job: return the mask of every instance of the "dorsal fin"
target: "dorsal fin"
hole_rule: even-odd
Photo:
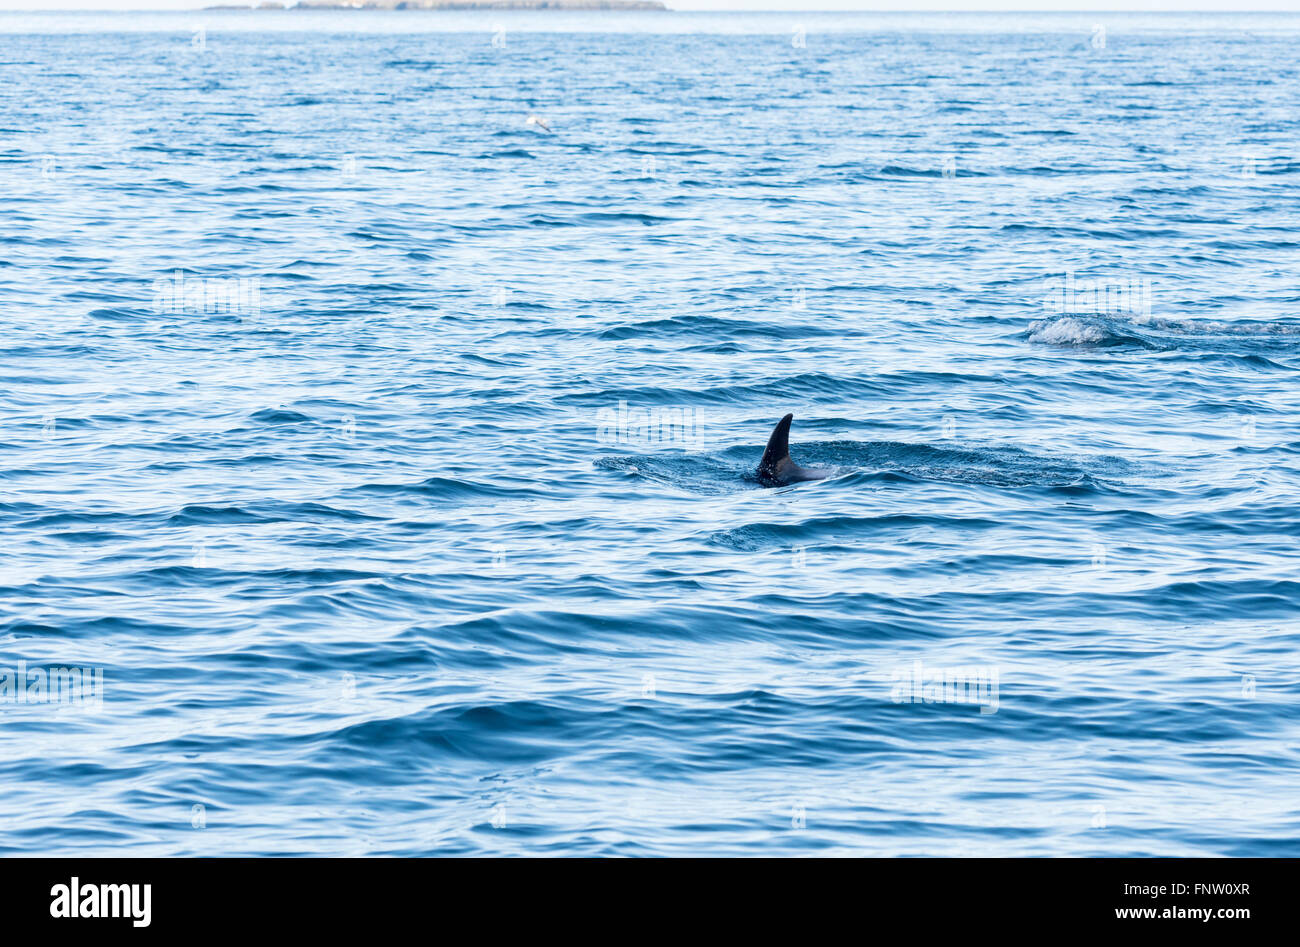
[[[793,418],[793,414],[789,413],[780,420],[775,427],[770,437],[759,465],[758,472],[760,477],[771,476],[776,472],[778,463],[789,457],[789,431]]]

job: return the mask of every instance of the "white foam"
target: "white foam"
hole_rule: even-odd
[[[1073,317],[1060,317],[1055,319],[1039,320],[1031,323],[1029,341],[1051,344],[1083,344],[1101,342],[1106,335],[1100,327],[1083,322]]]

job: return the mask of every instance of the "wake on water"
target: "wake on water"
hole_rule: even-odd
[[[1300,323],[1279,321],[1268,322],[1165,319],[1149,316],[1118,317],[1106,316],[1061,315],[1031,322],[1026,336],[1029,342],[1066,346],[1132,346],[1154,350],[1199,349],[1225,349],[1224,354],[1240,355],[1243,342],[1252,347],[1293,348],[1300,339]]]
[[[1111,456],[1082,456],[1038,454],[1014,446],[965,444],[956,446],[887,441],[811,441],[791,446],[797,462],[833,470],[832,476],[820,483],[849,487],[863,483],[900,480],[963,483],[996,487],[1074,487],[1109,482],[1149,472],[1143,465]],[[673,453],[614,456],[595,460],[595,467],[701,494],[723,494],[763,488],[754,471],[761,448],[738,446],[711,453]]]

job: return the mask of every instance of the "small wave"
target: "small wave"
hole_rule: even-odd
[[[1073,317],[1062,317],[1057,319],[1036,321],[1030,325],[1029,341],[1060,345],[1080,345],[1101,343],[1106,340],[1107,334],[1099,325],[1087,323]]]
[[[616,212],[590,212],[571,217],[562,217],[544,214],[532,216],[528,222],[534,226],[578,226],[584,224],[604,225],[638,223],[644,226],[652,226],[672,222],[674,218],[642,213]]]
[[[711,315],[684,315],[623,324],[602,329],[595,333],[601,339],[613,340],[652,337],[670,337],[688,335],[699,335],[714,343],[726,338],[763,337],[782,339],[829,335],[843,336],[843,330],[809,323],[794,324],[752,319],[725,318]]]
[[[753,468],[733,464],[711,455],[633,455],[601,458],[593,463],[597,469],[613,471],[682,489],[689,492],[707,495],[720,495],[744,488],[756,489],[759,485],[753,477]]]
[[[167,519],[167,525],[203,525],[219,524],[223,525],[260,523],[271,522],[268,518],[237,506],[225,507],[214,507],[199,505],[188,505]]]
[[[713,533],[708,540],[710,544],[742,552],[757,552],[775,548],[786,549],[806,542],[816,542],[823,548],[835,544],[858,540],[881,531],[933,526],[941,522],[952,522],[944,518],[925,514],[895,514],[866,517],[846,516],[811,517],[796,522],[778,523],[754,523]],[[972,517],[960,520],[964,529],[986,529],[998,526],[998,520]]]
[[[1233,344],[1233,340],[1264,346],[1283,344],[1290,347],[1300,338],[1300,324],[1285,322],[1224,321],[1163,318],[1141,315],[1125,318],[1120,317],[1063,315],[1031,322],[1027,337],[1029,341],[1050,345],[1089,346],[1134,345],[1150,349],[1220,349]],[[1238,349],[1224,354],[1249,357],[1252,353]]]
[[[301,413],[280,407],[273,409],[269,408],[259,410],[250,415],[252,420],[270,424],[285,424],[306,422],[313,419]]]
[[[367,483],[354,488],[355,492],[402,496],[436,497],[454,501],[475,498],[491,499],[522,498],[540,495],[540,491],[527,489],[506,487],[484,483],[445,477],[432,477],[420,482],[412,484],[390,483]]]

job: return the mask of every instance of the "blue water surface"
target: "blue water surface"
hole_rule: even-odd
[[[0,667],[101,669],[102,701],[0,699],[0,851],[6,854],[649,855],[1293,855],[1300,851],[1300,590],[1296,529],[1300,514],[1300,17],[212,13],[0,17],[0,445]],[[827,480],[765,489],[752,476],[769,430],[792,411],[794,459],[833,471]],[[989,685],[976,702],[910,683],[957,668]]]

